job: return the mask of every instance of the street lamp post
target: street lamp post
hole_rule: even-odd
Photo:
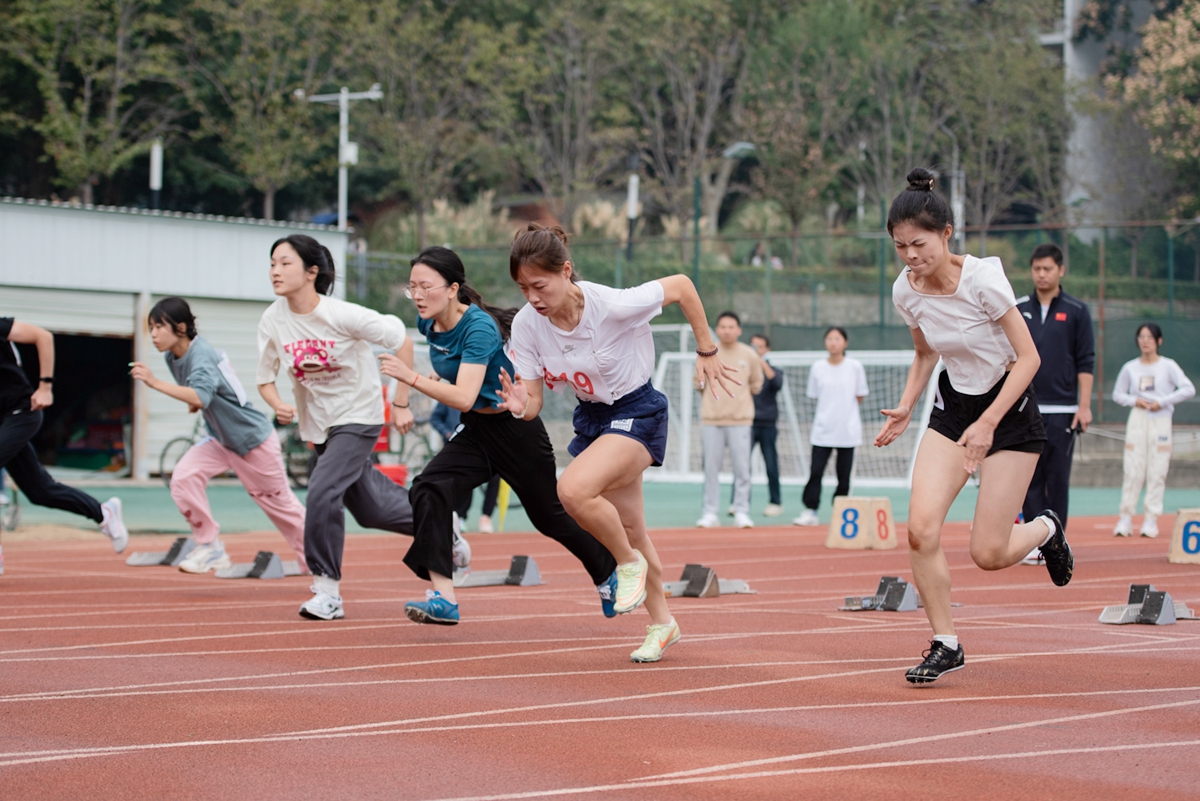
[[[383,96],[380,84],[376,83],[366,92],[350,93],[347,87],[342,87],[338,93],[307,96],[303,89],[296,89],[295,96],[310,102],[337,105],[339,110],[338,190],[338,216],[337,227],[339,231],[346,231],[347,225],[348,168],[358,163],[358,144],[348,140],[349,116],[350,101],[359,100],[380,100]]]
[[[640,158],[638,154],[634,154],[630,157],[629,168],[627,202],[628,236],[626,255],[626,261],[632,264],[634,253],[634,237],[638,215],[639,176],[637,172]]]

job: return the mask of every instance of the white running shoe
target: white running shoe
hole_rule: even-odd
[[[196,546],[179,565],[179,571],[195,574],[202,574],[210,571],[231,568],[234,564],[219,541],[211,544],[204,544]]]
[[[736,511],[732,503],[727,510],[727,516],[732,517],[736,515]]]
[[[303,604],[298,611],[302,617],[315,620],[331,620],[344,618],[342,599],[331,595],[321,590],[314,584],[310,589],[314,594],[313,598]]]
[[[660,661],[664,650],[680,640],[681,634],[680,630],[673,616],[669,623],[664,625],[653,624],[647,627],[647,636],[642,646],[631,653],[631,661],[643,663]]]
[[[699,528],[715,528],[720,526],[719,521],[716,515],[710,513],[702,516],[695,525]]]
[[[1041,553],[1041,549],[1036,547],[1028,553],[1028,555],[1021,560],[1020,564],[1035,566],[1045,564],[1045,560]]]
[[[1133,530],[1133,525],[1131,516],[1127,515],[1122,515],[1119,519],[1113,531],[1114,535],[1120,537],[1128,537],[1132,536]]]
[[[1159,531],[1156,519],[1145,518],[1140,529],[1140,534],[1142,537],[1155,538],[1159,536]]]
[[[471,549],[466,539],[462,536],[461,529],[461,520],[455,512],[452,512],[453,520],[453,564],[455,568],[461,569],[465,570],[469,568],[471,560]]]
[[[488,534],[494,533],[493,525],[490,516],[481,514],[478,521],[478,527],[479,533]]]
[[[815,510],[807,509],[792,521],[794,525],[808,527],[820,526],[819,518]]]
[[[740,529],[753,528],[754,526],[754,522],[748,514],[740,513],[735,513],[735,526]]]
[[[118,497],[113,497],[101,504],[103,519],[100,525],[101,532],[112,541],[114,551],[119,554],[123,552],[127,545],[129,537],[128,532],[123,522],[122,509],[122,503]]]
[[[777,517],[781,515],[783,511],[783,506],[778,504],[770,503],[765,508],[763,512],[764,516],[769,517]]]

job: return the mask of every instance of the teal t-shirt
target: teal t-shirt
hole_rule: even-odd
[[[482,386],[472,409],[495,407],[502,403],[498,393],[500,386],[499,372],[503,368],[513,375],[513,365],[505,353],[499,328],[492,316],[477,306],[470,305],[454,328],[445,332],[433,331],[434,320],[417,318],[417,328],[428,340],[432,367],[442,379],[454,383],[461,363],[488,365]]]

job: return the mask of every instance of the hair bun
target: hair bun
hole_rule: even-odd
[[[538,222],[530,222],[527,227],[526,232],[545,232],[549,233],[559,240],[564,245],[569,244],[569,236],[560,225],[556,224],[548,226]],[[520,231],[516,236],[520,236]]]
[[[924,168],[915,168],[907,174],[908,190],[926,192],[932,192],[936,183],[936,178],[935,174]]]

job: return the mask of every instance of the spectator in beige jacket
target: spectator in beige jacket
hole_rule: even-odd
[[[763,387],[764,375],[760,358],[754,349],[738,341],[742,331],[738,316],[730,310],[718,315],[715,331],[720,361],[737,371],[736,379],[740,382],[732,396],[720,391],[716,395],[707,387],[701,387],[701,374],[696,370],[693,381],[695,389],[702,392],[701,406],[703,459],[705,476],[702,515],[696,526],[704,528],[718,527],[719,482],[718,475],[728,446],[734,473],[734,509],[735,525],[739,528],[750,528],[754,524],[749,514],[751,430],[755,416],[753,398]]]

